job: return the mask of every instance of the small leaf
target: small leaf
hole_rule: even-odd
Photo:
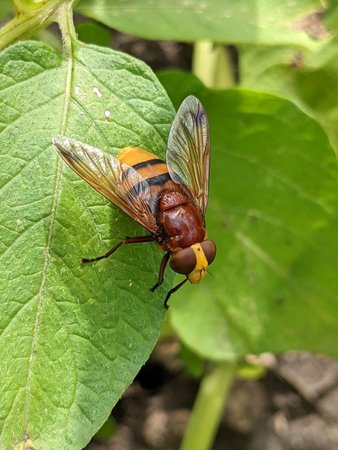
[[[103,26],[97,23],[88,21],[86,22],[82,22],[76,25],[76,31],[79,40],[83,42],[95,44],[97,45],[108,46],[110,45],[112,39],[112,35],[109,30],[108,30]]]
[[[117,428],[117,424],[115,420],[112,416],[110,416],[107,421],[106,421],[95,435],[95,439],[102,440],[106,440],[111,437],[116,433]]]
[[[184,345],[181,345],[180,356],[184,366],[185,371],[191,375],[196,378],[201,378],[203,374],[205,367],[205,361],[199,357],[196,353],[192,352],[189,348]]]
[[[0,310],[1,448],[10,449],[29,437],[37,449],[74,450],[82,448],[106,420],[113,406],[148,357],[156,341],[164,314],[163,299],[171,285],[172,275],[168,269],[165,286],[154,295],[149,289],[157,279],[161,252],[151,243],[122,248],[111,258],[94,264],[81,266],[80,258],[100,255],[126,236],[144,235],[145,231],[88,186],[64,164],[51,144],[53,135],[63,134],[89,143],[111,153],[129,145],[138,146],[163,155],[174,110],[158,80],[145,64],[129,56],[104,48],[74,43],[71,58],[64,60],[50,48],[38,42],[24,42],[10,47],[0,55],[0,116],[1,156],[0,189],[1,239]]]
[[[338,324],[338,241],[337,237],[338,211],[338,179],[337,160],[325,134],[319,125],[289,101],[279,97],[246,90],[215,91],[198,86],[198,95],[208,114],[211,136],[211,186],[207,216],[208,236],[216,241],[218,248],[216,259],[210,268],[210,274],[197,286],[185,286],[172,300],[171,318],[173,326],[187,345],[202,356],[217,360],[237,359],[247,353],[280,352],[292,349],[303,349],[337,355]],[[176,106],[186,94],[183,86],[189,86],[187,73],[160,74],[161,81],[175,91],[173,99]]]

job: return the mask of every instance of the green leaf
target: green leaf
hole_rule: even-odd
[[[189,42],[202,39],[212,40],[217,42],[238,43],[249,42],[273,44],[291,44],[312,47],[317,43],[299,26],[301,19],[310,14],[322,9],[322,3],[315,0],[303,0],[295,2],[282,2],[275,0],[258,0],[254,2],[250,0],[235,1],[229,0],[174,0],[170,2],[166,0],[146,0],[141,2],[137,0],[81,0],[77,6],[77,11],[82,14],[98,20],[107,25],[127,33],[150,39],[169,39]]]
[[[208,236],[216,241],[218,249],[216,259],[210,268],[210,274],[197,286],[184,286],[172,300],[171,320],[173,326],[187,345],[202,356],[217,360],[237,359],[245,354],[268,351],[279,352],[294,349],[303,349],[337,355],[338,324],[338,264],[337,214],[338,204],[338,175],[336,158],[321,127],[289,101],[276,96],[245,90],[215,91],[198,86],[197,93],[207,111],[211,133],[211,189],[207,215]],[[180,87],[188,85],[189,74],[170,72],[159,76],[163,84],[176,94],[172,98],[176,106],[186,94]],[[194,77],[189,86],[197,84]]]
[[[86,22],[82,22],[76,25],[76,31],[79,40],[83,42],[90,43],[98,45],[106,46],[110,46],[112,38],[112,33],[103,26],[97,23],[88,21]]]
[[[183,363],[185,371],[191,375],[196,378],[201,378],[205,369],[205,361],[199,357],[196,353],[192,352],[187,346],[181,345],[180,353],[179,356]]]
[[[116,432],[117,428],[117,424],[115,420],[111,415],[95,435],[95,439],[97,440],[101,440],[103,441],[108,439],[113,436]]]
[[[163,300],[173,278],[168,270],[165,286],[155,294],[148,291],[157,278],[161,252],[150,243],[122,248],[108,260],[81,266],[79,258],[101,255],[125,236],[145,235],[146,231],[113,206],[75,175],[61,160],[51,144],[52,136],[63,134],[86,142],[113,153],[127,145],[138,146],[163,155],[174,110],[158,80],[145,64],[127,55],[107,49],[76,43],[72,47],[72,56],[65,60],[45,45],[35,41],[17,44],[0,54],[1,153],[0,198],[1,230],[0,331],[1,429],[0,448],[9,449],[30,439],[35,449],[74,450],[82,448],[106,420],[113,406],[148,357],[156,341],[164,313]]]

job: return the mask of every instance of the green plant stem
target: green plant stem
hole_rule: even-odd
[[[236,365],[231,363],[223,364],[220,363],[213,366],[209,373],[205,375],[201,383],[188,426],[180,450],[207,450],[211,448],[216,433],[223,413],[225,403],[229,389],[236,373]]]
[[[57,14],[57,21],[62,35],[64,47],[65,52],[67,57],[70,57],[72,53],[72,41],[76,39],[76,33],[74,24],[73,19],[73,5],[75,0],[66,0],[59,8]]]
[[[223,89],[231,87],[235,84],[233,67],[227,49],[221,44],[216,44],[211,41],[199,41],[194,44],[194,47],[192,68],[193,73],[200,78],[205,85],[210,88],[214,88]]]
[[[12,0],[12,3],[14,7],[18,14],[31,14],[33,10],[34,11],[37,11],[41,9],[44,5],[48,3],[49,0],[37,0],[35,1],[31,0]]]
[[[27,5],[24,11],[18,11],[17,16],[12,20],[0,29],[0,50],[19,39],[31,35],[48,26],[53,20],[54,13],[57,9],[65,0],[49,0],[48,2],[42,3],[40,9],[35,6],[30,9]]]

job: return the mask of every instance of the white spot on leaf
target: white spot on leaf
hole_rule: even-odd
[[[98,87],[94,86],[93,86],[92,90],[95,95],[97,95],[97,97],[102,98],[103,94],[102,93],[99,89]]]

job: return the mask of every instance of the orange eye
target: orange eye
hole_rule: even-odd
[[[208,264],[211,264],[213,261],[216,255],[216,246],[213,240],[206,240],[201,243],[201,246],[205,254]]]
[[[196,259],[194,251],[190,247],[179,251],[173,254],[170,260],[170,267],[176,272],[182,274],[187,274],[191,273],[194,269],[196,264]]]

